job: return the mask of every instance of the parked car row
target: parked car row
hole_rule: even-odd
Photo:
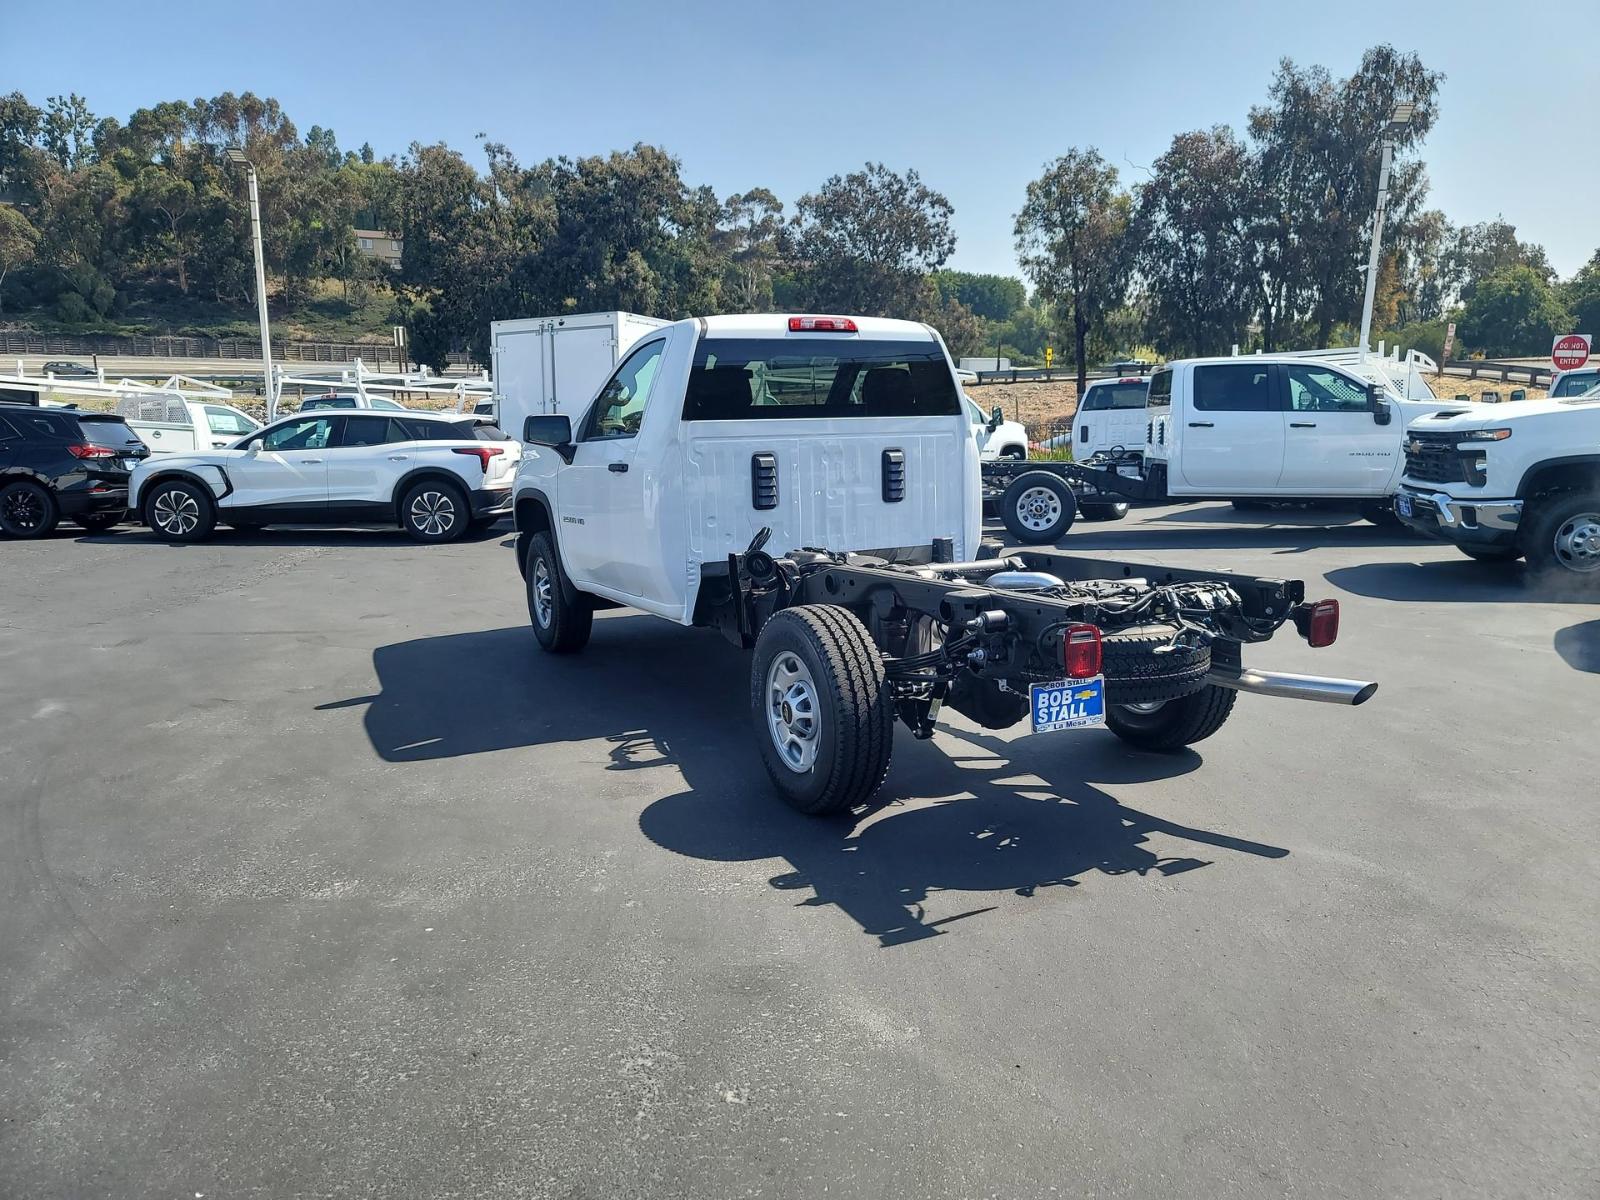
[[[164,541],[193,542],[209,536],[220,522],[245,531],[272,525],[397,525],[419,542],[449,542],[492,523],[509,511],[511,482],[523,446],[483,420],[451,413],[316,411],[292,414],[218,446],[154,455],[122,415],[0,403],[0,533],[20,538],[45,536],[64,518],[97,532],[130,518],[142,522]]]

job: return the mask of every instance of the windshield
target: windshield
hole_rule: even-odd
[[[819,417],[883,417],[954,416],[962,411],[951,369],[939,346],[930,341],[868,341],[854,338],[705,338],[698,346],[682,415],[687,420],[773,419]]]

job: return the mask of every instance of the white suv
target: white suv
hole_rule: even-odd
[[[136,469],[129,481],[129,509],[159,537],[170,542],[194,542],[208,537],[220,520],[238,529],[257,529],[267,525],[399,525],[418,542],[452,542],[474,527],[484,528],[511,511],[511,483],[521,456],[521,444],[481,420],[450,413],[316,412],[285,417],[224,449],[158,456],[149,469]]]

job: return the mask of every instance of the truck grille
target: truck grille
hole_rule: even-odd
[[[1466,458],[1455,448],[1460,435],[1449,433],[1425,433],[1413,432],[1408,435],[1405,447],[1405,475],[1414,480],[1442,484],[1469,482]]]

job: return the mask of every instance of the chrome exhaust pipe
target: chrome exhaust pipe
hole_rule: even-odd
[[[1213,670],[1207,677],[1207,682],[1217,686],[1263,695],[1341,704],[1353,706],[1363,704],[1375,694],[1378,683],[1259,670],[1247,667],[1237,671]]]

